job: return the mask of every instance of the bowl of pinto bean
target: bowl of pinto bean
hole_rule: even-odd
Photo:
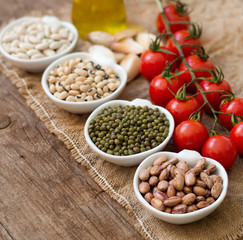
[[[193,222],[203,218],[212,213],[222,202],[226,196],[228,184],[228,177],[226,172],[222,165],[213,159],[203,157],[197,152],[189,150],[184,150],[178,153],[170,152],[159,152],[152,155],[145,159],[138,167],[135,173],[133,183],[134,191],[137,198],[141,205],[150,213],[154,216],[164,221],[175,224],[185,224]]]
[[[124,69],[113,61],[112,59],[104,57],[96,57],[88,53],[80,52],[76,52],[64,56],[55,61],[47,67],[42,76],[42,87],[47,96],[59,107],[64,109],[69,112],[78,114],[89,113],[105,102],[112,100],[118,97],[126,86],[127,79],[127,75]]]

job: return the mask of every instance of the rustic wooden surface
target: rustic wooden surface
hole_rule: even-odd
[[[0,239],[10,240],[35,239],[66,239],[80,239],[85,240],[92,239],[122,239],[143,239],[134,227],[130,218],[124,209],[98,186],[88,174],[85,168],[76,163],[62,142],[54,135],[49,132],[44,125],[27,105],[24,98],[19,94],[15,86],[0,72],[0,199]],[[67,0],[54,0],[50,1],[42,0],[35,1],[29,0],[10,0],[1,2],[0,13],[0,22],[6,22],[10,19],[27,15],[30,11],[44,9],[56,9],[61,7]]]

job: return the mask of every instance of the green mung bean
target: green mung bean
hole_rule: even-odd
[[[115,107],[107,107],[100,112],[96,118],[91,120],[88,130],[91,139],[99,149],[109,154],[119,156],[124,156],[131,155],[146,151],[156,147],[163,142],[168,135],[169,131],[169,122],[164,113],[160,113],[158,108],[153,109],[146,106],[145,107],[137,106],[123,106],[119,105]]]

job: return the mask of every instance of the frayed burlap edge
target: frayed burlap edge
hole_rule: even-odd
[[[105,178],[101,176],[99,172],[81,152],[73,140],[63,131],[58,128],[55,123],[50,117],[48,113],[41,103],[38,101],[28,88],[25,79],[18,76],[18,74],[14,71],[9,69],[0,59],[0,69],[5,76],[9,78],[16,87],[21,94],[26,100],[28,105],[32,109],[33,109],[38,118],[44,123],[48,130],[56,135],[67,147],[71,152],[71,154],[77,162],[81,164],[87,168],[89,174],[102,189],[109,194],[109,196],[115,200],[125,208],[135,224],[136,228],[141,235],[147,240],[153,240],[153,238],[147,230],[137,215],[133,210],[127,199],[123,196],[115,191]]]
[[[153,238],[145,227],[143,223],[137,215],[133,210],[127,199],[123,196],[115,191],[105,178],[101,176],[99,172],[81,152],[73,140],[64,132],[57,127],[55,123],[50,117],[48,113],[41,103],[38,101],[28,88],[25,79],[18,76],[18,75],[15,71],[11,70],[0,60],[0,69],[13,83],[18,89],[18,90],[26,100],[28,105],[32,108],[41,121],[43,121],[48,130],[56,135],[67,147],[71,152],[71,154],[77,162],[81,164],[87,168],[90,175],[103,190],[109,194],[109,196],[115,200],[125,208],[130,216],[131,216],[136,228],[141,235],[147,240],[153,240]],[[220,239],[221,240],[235,240],[243,238],[243,226],[239,228],[238,232],[231,233]]]

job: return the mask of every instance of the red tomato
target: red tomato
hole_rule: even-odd
[[[238,116],[243,117],[243,98],[234,98],[234,100],[230,101],[224,101],[219,110],[221,112],[227,113],[229,114],[233,113],[234,116]],[[231,119],[231,116],[223,114],[219,114],[219,119],[220,121],[223,125],[225,127],[230,131],[233,127]]]
[[[204,143],[208,138],[209,137],[208,132],[205,126],[199,122],[194,120],[187,120],[182,122],[176,127],[174,131],[173,138],[174,144],[177,150],[180,151],[184,149],[194,150],[200,152],[201,152]]]
[[[190,19],[188,14],[184,15],[183,13],[183,15],[177,12],[177,8],[176,4],[171,4],[164,7],[164,11],[165,15],[169,22],[187,21],[190,22]],[[164,22],[160,13],[159,13],[157,17],[156,23],[158,31],[161,33],[161,32],[165,32],[165,27]],[[174,24],[170,26],[170,29],[172,33],[182,29],[187,29],[187,24]]]
[[[161,75],[157,75],[151,82],[149,88],[149,94],[151,99],[153,103],[160,106],[165,107],[166,105],[174,96],[170,91],[171,91],[175,94],[182,86],[184,84],[180,82],[177,77],[171,79],[171,84],[163,77]]]
[[[182,30],[178,31],[173,34],[175,38],[181,45],[183,44],[198,45],[202,46],[201,42],[199,39],[191,37],[187,39],[183,39],[190,35],[190,32],[187,30]],[[184,56],[186,57],[192,54],[193,51],[197,49],[197,47],[193,46],[183,46],[182,49]],[[170,37],[169,40],[167,42],[166,46],[169,50],[174,52],[178,54],[176,55],[179,55],[177,48],[173,42],[173,41]]]
[[[140,61],[140,71],[143,76],[149,81],[150,81],[156,76],[159,74],[161,74],[164,69],[166,66],[167,60],[169,63],[171,62],[177,57],[176,55],[164,53],[165,52],[153,51],[149,49],[142,54]],[[174,64],[171,69],[173,72],[175,69],[176,65]],[[166,49],[165,47],[161,47],[162,49]]]
[[[200,83],[200,87],[201,87],[203,91],[221,91],[219,90],[225,91],[229,90],[232,91],[232,90],[229,84],[226,80],[224,80],[218,83],[211,82],[206,80],[204,80]],[[212,93],[206,93],[205,95],[207,99],[210,104],[214,109],[214,110],[218,111],[220,107],[220,105],[222,101],[221,95],[226,94],[224,93],[220,93],[214,92]],[[204,102],[204,100],[202,96],[199,92],[198,90],[196,91],[200,94],[197,95],[198,99],[200,102]],[[209,113],[211,113],[211,111],[207,104],[203,108],[203,110]]]
[[[227,170],[233,165],[236,160],[237,156],[237,150],[236,146],[232,140],[228,137],[223,135],[215,135],[207,139],[207,140],[203,146],[202,152],[202,156],[206,157],[211,158],[219,162]]]
[[[185,58],[189,66],[193,69],[210,69],[214,71],[215,71],[215,68],[213,64],[209,59],[205,60],[200,59],[199,56],[195,55],[191,55]],[[185,71],[184,73],[178,76],[179,79],[187,84],[192,80],[191,76],[184,63],[182,61],[179,67],[179,71]],[[200,70],[198,71],[194,71],[195,76],[196,78],[203,77],[211,77],[211,73],[207,71]],[[193,83],[187,87],[187,89],[188,91],[194,93],[195,93],[197,89],[195,84]],[[197,81],[200,82],[200,80]]]
[[[190,115],[194,112],[199,109],[201,105],[197,98],[193,97],[189,98],[191,96],[187,95],[189,96],[185,96],[190,99],[182,100],[180,100],[176,98],[171,99],[167,105],[166,104],[166,109],[171,113],[175,121],[175,125],[177,125],[182,122],[189,119]],[[201,117],[203,112],[201,109]]]
[[[239,154],[243,156],[243,122],[240,122],[236,124],[232,129],[230,133],[230,137],[233,142],[235,143]]]

